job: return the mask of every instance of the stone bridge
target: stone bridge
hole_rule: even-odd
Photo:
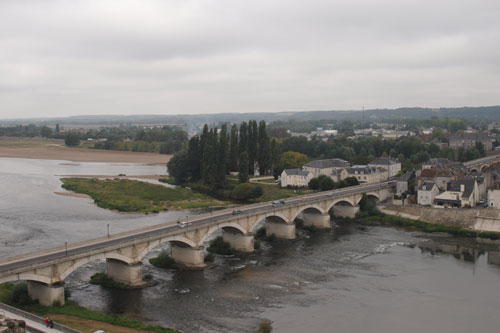
[[[321,192],[288,199],[278,205],[271,202],[242,206],[236,210],[228,209],[193,217],[187,226],[181,227],[175,221],[100,238],[56,248],[41,252],[3,259],[0,262],[0,283],[23,280],[28,282],[28,291],[31,297],[44,305],[52,305],[55,301],[64,304],[64,279],[78,268],[94,260],[107,260],[107,275],[116,281],[132,286],[140,286],[145,283],[142,278],[142,260],[151,251],[161,244],[170,242],[171,256],[178,264],[187,268],[198,269],[205,267],[204,258],[204,245],[215,232],[222,230],[224,241],[228,242],[236,251],[249,252],[254,250],[254,231],[262,225],[266,227],[266,234],[285,239],[295,239],[295,219],[300,216],[306,225],[322,228],[330,228],[330,212],[339,217],[353,217],[359,209],[358,205],[364,194],[379,201],[385,201],[391,198],[394,192],[395,182],[385,182],[376,184],[362,185],[326,192]]]
[[[500,154],[496,154],[496,155],[487,156],[482,158],[477,159],[466,162],[463,163],[465,167],[470,171],[468,172],[480,172],[484,173],[487,169],[489,167],[493,164],[497,162],[500,162]]]

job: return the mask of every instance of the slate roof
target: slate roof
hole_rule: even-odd
[[[333,159],[315,160],[305,164],[305,166],[313,168],[323,169],[328,168],[345,168],[349,166],[348,162],[344,160],[336,158]]]
[[[419,187],[419,191],[431,191],[434,186],[438,186],[434,183],[430,182],[425,182]]]
[[[460,185],[465,185],[465,189],[462,195],[462,197],[469,198],[472,193],[473,193],[474,189],[475,180],[473,179],[461,179],[459,180],[453,181],[449,181],[447,184],[447,191],[461,192],[460,187],[462,186]]]
[[[379,157],[367,164],[370,165],[392,165],[400,163],[397,159],[390,157]]]
[[[441,168],[448,165],[452,163],[451,161],[446,158],[432,158],[422,164],[425,165],[429,165]]]
[[[310,174],[310,171],[306,171],[299,169],[285,169],[284,172],[288,175],[297,175],[305,177]]]
[[[378,168],[373,166],[359,165],[355,165],[355,166],[348,168],[346,168],[346,169],[349,174],[370,174],[374,173],[378,171],[382,171]]]
[[[398,180],[399,181],[404,181],[408,182],[412,177],[414,173],[410,171],[407,171],[406,173],[401,176]]]
[[[457,133],[450,137],[450,141],[463,140],[477,141],[482,140],[486,140],[491,139],[488,133],[486,132],[481,132],[479,133]]]

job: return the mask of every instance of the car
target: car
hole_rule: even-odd
[[[232,213],[232,215],[237,215],[242,213],[241,210],[233,210]]]
[[[191,223],[184,221],[180,222],[182,221],[179,221],[177,222],[179,227],[183,228],[190,225]]]
[[[285,201],[283,200],[279,200],[280,205],[281,204],[285,204]]]

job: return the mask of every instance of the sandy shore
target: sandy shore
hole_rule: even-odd
[[[162,164],[166,164],[173,155],[150,153],[99,150],[80,148],[72,148],[65,146],[63,140],[45,139],[15,138],[10,138],[0,137],[0,157],[63,160],[77,162],[97,162],[120,163]]]
[[[54,192],[55,194],[63,196],[68,196],[82,198],[92,198],[89,195],[81,193],[67,192]]]

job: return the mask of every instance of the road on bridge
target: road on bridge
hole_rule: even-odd
[[[63,259],[66,257],[85,253],[93,250],[97,250],[128,242],[138,241],[150,238],[156,238],[160,233],[163,237],[169,234],[175,235],[183,232],[218,223],[228,219],[235,218],[232,211],[239,210],[243,214],[248,214],[268,212],[272,212],[277,209],[272,205],[272,201],[254,204],[241,206],[205,214],[191,218],[188,226],[181,228],[177,225],[177,221],[170,221],[166,223],[130,231],[77,243],[70,244],[40,252],[11,257],[0,260],[0,273],[1,275],[37,264]],[[394,180],[375,184],[359,185],[341,189],[310,194],[291,198],[284,200],[284,204],[280,205],[279,210],[287,206],[291,207],[295,204],[301,204],[317,202],[329,198],[357,194],[394,186]]]

